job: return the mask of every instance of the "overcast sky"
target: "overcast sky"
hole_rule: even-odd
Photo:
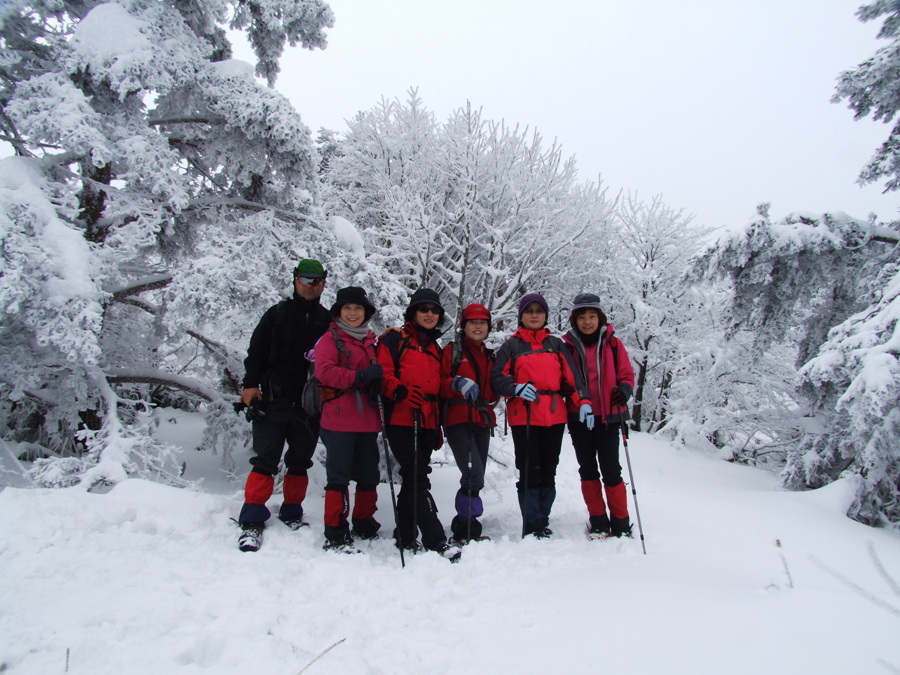
[[[287,49],[276,88],[289,97],[314,133],[321,127],[345,131],[345,120],[376,105],[382,97],[406,100],[409,88],[416,87],[423,102],[442,121],[469,100],[487,118],[537,129],[548,143],[557,138],[565,156],[575,155],[583,180],[601,180],[613,191],[633,191],[648,199],[660,193],[667,204],[695,215],[695,223],[715,226],[744,224],[761,201],[771,201],[773,217],[799,210],[817,212],[841,210],[862,219],[873,211],[884,219],[900,218],[900,194],[881,195],[881,186],[859,187],[855,181],[862,166],[888,134],[889,126],[869,120],[855,121],[846,105],[830,103],[838,73],[854,67],[887,41],[874,38],[881,22],[862,24],[855,17],[857,0],[467,0],[329,0],[336,18],[326,51]]]

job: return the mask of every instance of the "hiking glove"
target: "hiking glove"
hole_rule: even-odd
[[[580,406],[579,413],[579,421],[585,425],[591,431],[594,427],[594,417],[591,405],[587,403],[585,403]]]
[[[537,399],[537,391],[534,385],[530,383],[515,384],[515,396],[524,399],[525,401],[532,402]]]
[[[248,422],[262,422],[265,418],[266,412],[260,399],[254,399],[251,404],[247,408],[245,412],[245,417]]]
[[[358,371],[356,376],[357,384],[364,384],[383,378],[383,367],[379,364],[371,364],[364,370]]]
[[[452,386],[453,390],[460,392],[468,403],[476,403],[479,393],[479,385],[471,379],[459,376],[453,377]]]
[[[614,387],[611,391],[611,404],[619,406],[625,406],[628,399],[624,392],[621,391],[618,387]]]
[[[409,389],[404,385],[401,384],[396,387],[394,392],[393,399],[396,402],[400,402],[407,398],[409,393]]]

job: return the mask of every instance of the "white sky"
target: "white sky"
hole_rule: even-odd
[[[797,210],[818,212],[840,210],[862,219],[873,211],[885,220],[900,217],[900,194],[882,195],[880,186],[858,187],[855,177],[891,127],[868,120],[855,122],[845,104],[829,103],[838,73],[854,67],[887,41],[874,39],[881,22],[863,25],[854,17],[858,0],[553,0],[329,0],[336,17],[326,50],[311,52],[298,48],[285,50],[277,89],[287,95],[315,133],[321,127],[345,131],[344,120],[373,107],[383,97],[405,100],[409,89],[416,86],[424,103],[442,121],[469,100],[486,118],[536,128],[548,144],[556,137],[566,156],[575,155],[583,180],[596,180],[599,174],[612,191],[630,190],[647,199],[660,193],[667,204],[696,215],[696,224],[743,225],[760,201],[771,201],[773,217]]]

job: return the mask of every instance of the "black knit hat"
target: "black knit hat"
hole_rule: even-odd
[[[424,304],[430,304],[438,307],[440,309],[438,327],[442,326],[445,322],[445,311],[443,307],[438,293],[432,289],[426,288],[419,288],[413,295],[405,312],[404,318],[407,323],[415,320],[416,306]]]
[[[337,291],[336,301],[330,309],[332,317],[337,318],[340,316],[341,307],[346,304],[357,304],[363,306],[365,310],[365,320],[368,321],[377,310],[370,302],[364,289],[360,287],[344,287]]]

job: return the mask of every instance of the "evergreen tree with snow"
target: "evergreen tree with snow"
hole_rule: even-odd
[[[745,230],[723,238],[698,259],[698,268],[709,276],[723,275],[731,280],[734,294],[730,307],[732,328],[753,330],[755,354],[762,355],[778,344],[792,343],[796,348],[799,371],[798,390],[811,411],[801,437],[787,450],[784,483],[795,488],[819,487],[846,475],[857,481],[857,495],[848,515],[870,524],[900,522],[900,366],[898,362],[898,321],[900,310],[900,222],[884,223],[856,220],[844,214],[793,214],[778,222],[773,222],[765,206]]]
[[[255,73],[273,85],[285,44],[324,49],[333,13],[322,0],[76,2],[11,0],[0,7],[0,133],[17,155],[0,163],[0,298],[4,311],[0,332],[0,358],[7,364],[0,382],[0,419],[5,434],[27,442],[45,459],[34,464],[33,477],[47,484],[114,482],[130,474],[158,475],[178,483],[178,467],[166,465],[166,451],[148,433],[147,412],[155,401],[209,402],[213,417],[224,421],[224,395],[234,393],[249,330],[263,308],[289,290],[291,268],[301,256],[332,253],[349,261],[356,253],[340,247],[334,222],[324,220],[318,205],[318,157],[308,129],[285,98],[255,80],[252,66],[232,60],[226,28],[246,31],[257,58]]]

